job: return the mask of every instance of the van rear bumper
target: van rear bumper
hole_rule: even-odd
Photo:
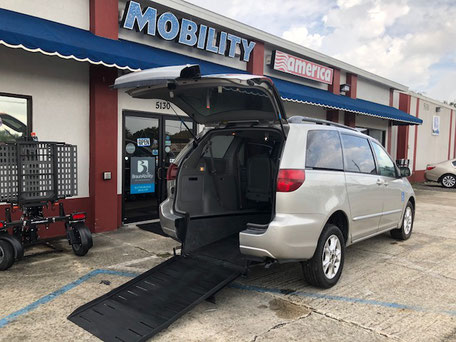
[[[279,260],[306,260],[312,258],[317,246],[319,237],[321,233],[325,219],[324,215],[312,214],[282,214],[278,213],[274,219],[265,230],[249,229],[240,232],[240,249],[242,254],[263,258],[271,258]]]
[[[169,236],[177,240],[177,233],[175,224],[178,219],[183,218],[175,214],[173,210],[173,201],[169,198],[168,198],[160,204],[159,208],[160,224],[163,231]]]

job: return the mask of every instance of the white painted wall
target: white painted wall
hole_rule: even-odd
[[[0,92],[27,95],[32,96],[33,108],[33,130],[41,141],[60,141],[77,145],[78,151],[78,197],[89,197],[89,68],[87,63],[66,60],[56,57],[45,56],[39,53],[32,53],[17,49],[12,49],[1,46],[0,51]]]
[[[357,87],[357,98],[389,106],[390,91],[389,87],[383,86],[380,84],[366,79],[358,76]]]
[[[340,83],[341,85],[346,83],[346,75],[347,75],[345,71],[341,71],[340,74]]]
[[[287,101],[283,101],[287,117],[289,118],[293,116],[306,116],[314,118],[326,120],[326,109],[322,107],[305,104],[298,103]]]
[[[90,19],[89,0],[35,0],[31,1],[19,0],[0,0],[0,8],[30,15],[76,27],[86,30],[89,30],[90,26]]]
[[[380,130],[387,131],[388,127],[388,120],[378,118],[360,114],[356,115],[355,123],[357,127],[376,129]]]
[[[409,128],[408,153],[407,151],[408,158],[410,161],[410,167],[413,168],[413,164],[416,157],[414,154],[415,138],[415,133],[416,129],[414,125],[410,125]],[[415,116],[416,116],[417,108],[417,99],[412,97],[411,99],[410,106],[410,115]]]
[[[417,152],[416,170],[424,170],[427,164],[440,162],[448,159],[448,151],[450,140],[450,122],[451,110],[436,103],[420,99],[419,114],[419,118],[423,120],[423,124],[418,127]],[[432,122],[434,114],[440,116],[440,135],[432,135]],[[452,142],[450,145],[454,145],[454,129],[452,132]],[[412,96],[412,103],[416,103],[416,97]],[[441,111],[436,113],[436,107],[441,107]],[[450,158],[452,158],[451,152],[454,149],[450,149]],[[453,115],[453,121],[455,121],[454,114]]]
[[[398,130],[398,126],[392,126],[391,141],[391,153],[390,153],[393,158],[393,160],[396,160],[397,156],[397,143],[398,139],[397,138]]]

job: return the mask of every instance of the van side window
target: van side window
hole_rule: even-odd
[[[350,172],[364,173],[371,174],[376,174],[376,168],[373,155],[368,140],[364,138],[352,135],[342,134],[343,149],[344,155],[345,167],[345,171]]]
[[[330,170],[343,170],[342,150],[339,135],[337,131],[327,130],[309,130],[307,136],[306,163],[306,168]]]
[[[225,155],[234,138],[234,136],[230,135],[213,135],[208,143],[212,143],[212,154],[213,158],[223,158]],[[209,148],[208,148],[204,154],[204,157],[211,157],[211,152]]]
[[[373,142],[372,145],[377,159],[379,170],[380,175],[394,178],[398,175],[396,175],[396,170],[395,166],[393,162],[386,152],[377,143]]]

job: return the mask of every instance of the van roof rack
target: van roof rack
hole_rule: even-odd
[[[293,116],[288,119],[288,123],[295,123],[310,122],[323,125],[328,125],[337,127],[347,129],[358,132],[359,131],[352,127],[326,120],[319,119],[307,117],[305,116]]]

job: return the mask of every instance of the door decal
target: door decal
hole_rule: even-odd
[[[131,157],[131,170],[130,193],[134,194],[155,193],[155,157]]]

